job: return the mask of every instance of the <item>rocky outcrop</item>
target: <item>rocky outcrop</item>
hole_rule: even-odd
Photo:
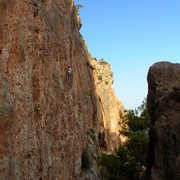
[[[151,122],[149,137],[150,139],[149,144],[148,161],[149,165],[148,170],[148,178],[154,180],[175,180],[180,179],[180,117],[180,64],[173,64],[166,62],[159,62],[150,67],[148,75],[148,99],[147,99],[149,114],[150,112]]]
[[[76,8],[73,4],[73,0],[1,0],[0,3],[0,175],[1,179],[37,179],[41,180],[48,179],[70,180],[71,179],[98,179],[98,169],[95,160],[98,155],[98,147],[96,134],[98,127],[98,122],[101,117],[101,113],[95,91],[95,87],[92,70],[87,65],[87,61],[88,57],[81,37],[79,31],[81,25]],[[65,77],[66,69],[69,64],[72,68],[73,72],[73,77],[68,85]],[[82,163],[83,151],[88,158],[90,162],[88,167]]]
[[[120,136],[120,132],[122,123],[122,116],[124,112],[124,108],[122,104],[118,99],[115,94],[113,85],[114,79],[113,80],[113,75],[110,64],[104,61],[99,62],[95,59],[91,59],[91,67],[95,69],[94,74],[96,85],[97,94],[99,95],[99,99],[101,107],[102,115],[103,115],[101,121],[100,119],[99,138],[99,142],[101,149],[107,151],[105,152],[113,153],[117,150],[124,140],[124,138]]]

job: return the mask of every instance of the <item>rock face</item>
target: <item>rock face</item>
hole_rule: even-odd
[[[148,109],[151,117],[151,123],[149,135],[150,139],[149,143],[148,162],[149,163],[148,172],[149,179],[156,180],[175,180],[180,179],[180,64],[173,64],[166,62],[159,62],[150,67],[148,75],[148,97],[147,101],[148,105]]]
[[[70,180],[77,179],[98,179],[98,170],[94,160],[98,154],[98,147],[96,134],[98,127],[98,122],[101,116],[99,101],[96,96],[92,70],[87,65],[87,54],[81,37],[79,31],[81,25],[73,0],[0,0],[0,175],[1,179],[37,179],[41,180],[48,179]],[[69,85],[65,78],[66,69],[69,64],[72,68],[73,74]],[[84,171],[87,166],[82,164],[83,151],[86,158],[90,157],[90,167]]]
[[[100,122],[99,138],[99,142],[101,149],[111,153],[115,152],[123,142],[123,137],[120,137],[120,132],[119,132],[121,128],[120,124],[122,123],[122,115],[124,112],[124,108],[120,101],[117,98],[114,91],[113,84],[114,80],[113,78],[113,74],[110,66],[111,65],[104,61],[98,63],[95,59],[91,59],[91,63],[95,69],[94,77],[95,77],[96,86],[97,94],[99,95],[99,99],[101,106],[102,116],[103,114],[102,119]]]

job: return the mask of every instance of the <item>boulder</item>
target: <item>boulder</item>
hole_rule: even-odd
[[[148,110],[150,114],[151,119],[149,135],[148,160],[148,169],[147,167],[148,178],[154,180],[175,180],[180,179],[180,64],[174,64],[167,62],[158,62],[151,66],[148,73],[148,95],[147,100]]]

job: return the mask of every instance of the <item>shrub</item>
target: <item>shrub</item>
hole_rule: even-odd
[[[87,133],[88,133],[89,137],[90,136],[93,141],[93,142],[97,142],[97,139],[95,131],[93,128],[90,128]]]
[[[79,11],[79,9],[84,7],[84,6],[80,4],[76,4],[75,6],[74,4],[74,8],[78,11]]]
[[[81,169],[85,170],[89,170],[91,165],[90,160],[88,154],[86,150],[83,150],[81,157]]]
[[[98,75],[98,79],[101,83],[102,81],[102,75]]]

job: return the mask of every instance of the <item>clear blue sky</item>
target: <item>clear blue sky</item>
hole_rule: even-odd
[[[110,63],[114,74],[114,86],[116,94],[127,110],[128,109],[133,109],[139,106],[144,98],[147,94],[147,75],[149,67],[154,63],[160,61],[168,61],[176,63],[180,63],[180,0],[75,0],[75,4],[80,4],[85,7],[79,9],[79,11],[83,26],[80,31],[87,44],[89,51],[93,57],[100,59],[102,58],[109,63]]]

